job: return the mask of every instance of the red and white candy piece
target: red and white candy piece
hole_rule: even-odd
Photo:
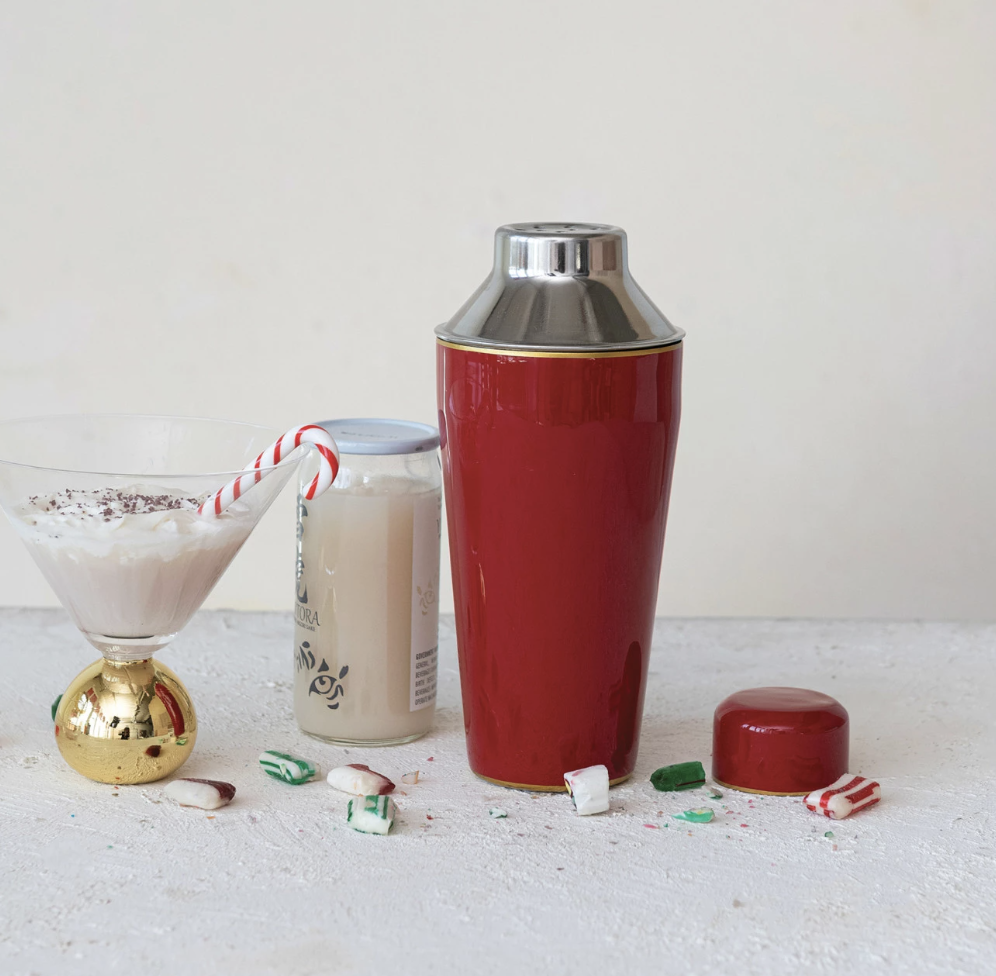
[[[182,806],[196,807],[209,810],[217,809],[230,803],[236,792],[235,786],[226,782],[201,779],[185,778],[172,781],[164,789],[165,794]]]
[[[306,425],[290,430],[261,453],[254,461],[247,465],[242,473],[205,500],[198,509],[198,513],[210,516],[218,516],[237,499],[243,492],[257,483],[274,467],[302,444],[311,444],[320,454],[320,469],[304,493],[304,497],[310,500],[323,493],[334,481],[339,469],[339,454],[334,439],[325,429],[317,425]]]
[[[831,819],[840,820],[859,810],[877,803],[881,797],[881,789],[879,783],[857,775],[845,774],[830,786],[813,792],[807,795],[804,802],[809,810],[820,813]]]
[[[327,780],[330,786],[343,792],[359,796],[373,796],[390,794],[395,788],[395,784],[385,776],[369,769],[368,765],[360,764],[349,764],[332,769],[327,776]]]

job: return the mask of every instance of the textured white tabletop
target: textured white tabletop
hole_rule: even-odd
[[[292,618],[283,614],[201,613],[161,658],[184,678],[198,708],[199,739],[183,775],[230,780],[239,789],[234,803],[214,813],[177,807],[154,785],[115,788],[86,781],[61,762],[49,722],[50,701],[94,655],[61,611],[0,610],[0,974],[235,973],[677,973],[681,972],[959,974],[996,972],[996,845],[992,823],[996,758],[996,625],[746,620],[658,620],[639,760],[633,780],[613,790],[609,814],[579,819],[566,796],[507,791],[475,778],[466,767],[452,621],[442,623],[438,728],[423,740],[402,747],[346,751],[300,735],[291,716]],[[659,765],[698,758],[709,768],[712,709],[732,690],[766,684],[807,686],[835,695],[850,711],[852,768],[882,782],[882,803],[845,821],[832,822],[808,812],[799,799],[655,792],[647,777]],[[399,819],[390,837],[361,835],[343,825],[347,798],[320,782],[297,788],[267,778],[256,758],[267,747],[317,759],[324,767],[359,760],[392,776],[418,768],[423,778],[398,797]],[[714,806],[719,816],[710,825],[682,824],[670,815],[699,804]],[[506,820],[488,817],[494,805],[507,810]]]

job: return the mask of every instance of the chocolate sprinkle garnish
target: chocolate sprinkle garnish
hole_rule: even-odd
[[[97,489],[89,492],[67,489],[43,499],[36,495],[29,497],[29,504],[44,511],[59,513],[87,519],[100,518],[106,523],[127,515],[145,514],[162,511],[197,510],[202,498],[174,496],[166,494],[148,494],[140,492],[129,492],[118,489]],[[88,503],[87,495],[92,501],[92,508]]]

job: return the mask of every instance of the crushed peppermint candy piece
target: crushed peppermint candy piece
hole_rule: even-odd
[[[390,797],[383,795],[370,795],[348,800],[346,825],[360,832],[387,835],[394,823],[397,810],[395,803]]]
[[[608,770],[605,765],[594,765],[582,769],[566,772],[564,777],[567,788],[578,814],[584,816],[604,812],[609,809],[609,779]]]
[[[413,785],[419,783],[420,771],[415,769],[414,771],[403,774],[401,778],[402,783],[409,785]]]
[[[673,818],[689,822],[698,823],[708,823],[712,821],[714,817],[714,811],[710,808],[695,808],[676,814],[672,814]]]
[[[823,814],[828,818],[840,820],[859,810],[877,803],[881,798],[881,789],[879,783],[857,775],[845,774],[828,787],[814,791],[805,797],[805,804],[809,810]]]
[[[182,806],[193,807],[209,810],[217,809],[230,803],[236,792],[235,786],[227,782],[190,778],[181,778],[171,782],[163,789],[166,795]]]
[[[489,815],[492,819],[496,819],[507,818],[508,814],[504,809],[498,808],[489,808]]]
[[[671,765],[659,768],[652,773],[650,780],[657,791],[681,791],[695,788],[705,785],[705,778],[704,769],[700,761],[691,761]]]
[[[315,763],[273,750],[268,750],[260,754],[259,761],[261,767],[269,775],[292,785],[299,785],[316,779],[319,774],[319,767]]]
[[[372,770],[365,764],[349,764],[334,768],[328,773],[327,780],[330,786],[340,791],[359,796],[384,795],[391,793],[395,788],[395,784],[385,776]]]

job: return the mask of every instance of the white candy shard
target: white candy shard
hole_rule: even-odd
[[[360,832],[387,835],[393,825],[396,814],[396,805],[390,797],[383,795],[369,795],[349,800],[347,811],[347,825]]]
[[[419,769],[414,771],[403,774],[401,778],[402,783],[409,785],[418,784],[420,773]]]
[[[390,793],[395,789],[395,784],[385,776],[369,769],[365,764],[351,764],[333,768],[326,778],[330,786],[341,791],[358,796],[382,795]]]
[[[589,815],[604,812],[609,809],[609,779],[607,767],[603,765],[596,765],[565,773],[564,779],[578,815]]]
[[[805,797],[805,804],[809,810],[821,813],[832,819],[840,820],[859,810],[877,803],[881,798],[881,789],[879,783],[857,775],[845,774],[828,787],[814,791]]]
[[[234,785],[225,782],[200,779],[177,779],[168,784],[164,789],[164,793],[180,805],[212,810],[217,809],[230,803],[236,792]]]
[[[499,819],[507,817],[507,813],[504,809],[498,808],[489,808],[489,816],[493,819]]]

